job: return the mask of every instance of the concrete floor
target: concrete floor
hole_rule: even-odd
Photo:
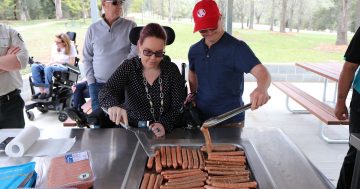
[[[285,106],[285,95],[272,85],[269,90],[271,97],[271,99],[266,105],[255,111],[247,110],[245,127],[276,127],[281,129],[301,150],[320,171],[335,185],[336,185],[343,159],[348,149],[348,144],[329,144],[320,138],[320,120],[311,114],[293,114],[288,111]],[[57,114],[54,112],[50,112],[43,114],[34,109],[35,119],[33,122],[26,119],[26,124],[36,126],[45,129],[57,127],[62,127],[62,123],[57,120]],[[319,99],[322,97],[323,87],[322,83],[296,83],[296,85]],[[348,126],[327,126],[326,133],[330,136],[336,138],[348,138]],[[249,94],[255,87],[257,83],[251,82],[245,82],[244,102],[249,103]],[[328,99],[332,99],[335,84],[331,83],[330,84],[327,95]],[[291,106],[295,108],[302,108],[294,103],[290,103]]]
[[[256,111],[248,111],[246,115],[246,126],[263,127],[276,127],[281,129],[301,150],[320,171],[335,185],[336,185],[343,159],[348,149],[348,144],[330,144],[324,141],[320,136],[320,125],[321,123],[318,118],[311,114],[294,114],[289,112],[286,108],[285,102],[286,96],[274,86],[270,86],[269,92],[271,99],[268,104]],[[320,99],[322,98],[323,87],[322,83],[295,83],[298,87],[306,91],[310,94]],[[348,138],[348,126],[326,126],[325,133],[330,137],[338,139],[344,139]],[[335,84],[330,84],[327,96],[327,99],[332,99]],[[301,107],[295,103],[290,101],[290,107],[297,109],[301,109]],[[248,96],[248,93],[243,96]]]

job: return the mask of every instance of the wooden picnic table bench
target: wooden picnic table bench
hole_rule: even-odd
[[[350,120],[341,120],[337,119],[334,113],[334,108],[323,102],[315,98],[309,94],[292,84],[288,82],[273,82],[273,85],[279,89],[287,95],[287,107],[288,105],[288,98],[292,99],[302,106],[309,112],[321,120],[321,133],[321,137],[326,141],[330,143],[347,143],[349,140],[337,139],[331,139],[324,135],[324,125],[348,125]],[[290,107],[287,108],[291,111]],[[296,111],[292,111],[292,112],[296,113]]]

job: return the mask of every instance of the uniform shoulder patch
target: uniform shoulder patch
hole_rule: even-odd
[[[19,39],[23,42],[24,42],[23,38],[21,36],[19,32],[17,35]]]

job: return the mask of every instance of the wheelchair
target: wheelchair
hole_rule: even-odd
[[[55,71],[53,74],[53,83],[49,85],[43,84],[35,84],[32,79],[32,76],[29,76],[30,90],[31,88],[31,94],[34,95],[35,91],[34,87],[49,87],[49,99],[32,99],[32,103],[25,105],[25,109],[26,115],[31,122],[35,119],[35,115],[31,110],[35,108],[42,113],[46,113],[50,110],[58,111],[58,120],[62,122],[66,121],[69,118],[64,109],[71,106],[72,98],[73,93],[71,87],[77,83],[80,72],[78,65],[80,59],[76,57],[74,66],[69,64],[64,64],[68,71]],[[75,32],[66,32],[70,39],[75,45],[76,34]],[[42,63],[34,61],[33,57],[29,57],[29,62],[30,66],[33,64],[40,64]]]

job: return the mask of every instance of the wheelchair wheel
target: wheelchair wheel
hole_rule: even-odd
[[[58,120],[61,122],[63,122],[67,120],[68,119],[68,115],[66,113],[62,112],[60,112],[58,116]]]
[[[42,107],[37,107],[38,110],[42,113],[47,113],[48,112],[48,108],[45,106],[40,106]]]
[[[29,120],[32,121],[34,120],[35,116],[33,112],[29,111],[27,111],[26,114]]]

